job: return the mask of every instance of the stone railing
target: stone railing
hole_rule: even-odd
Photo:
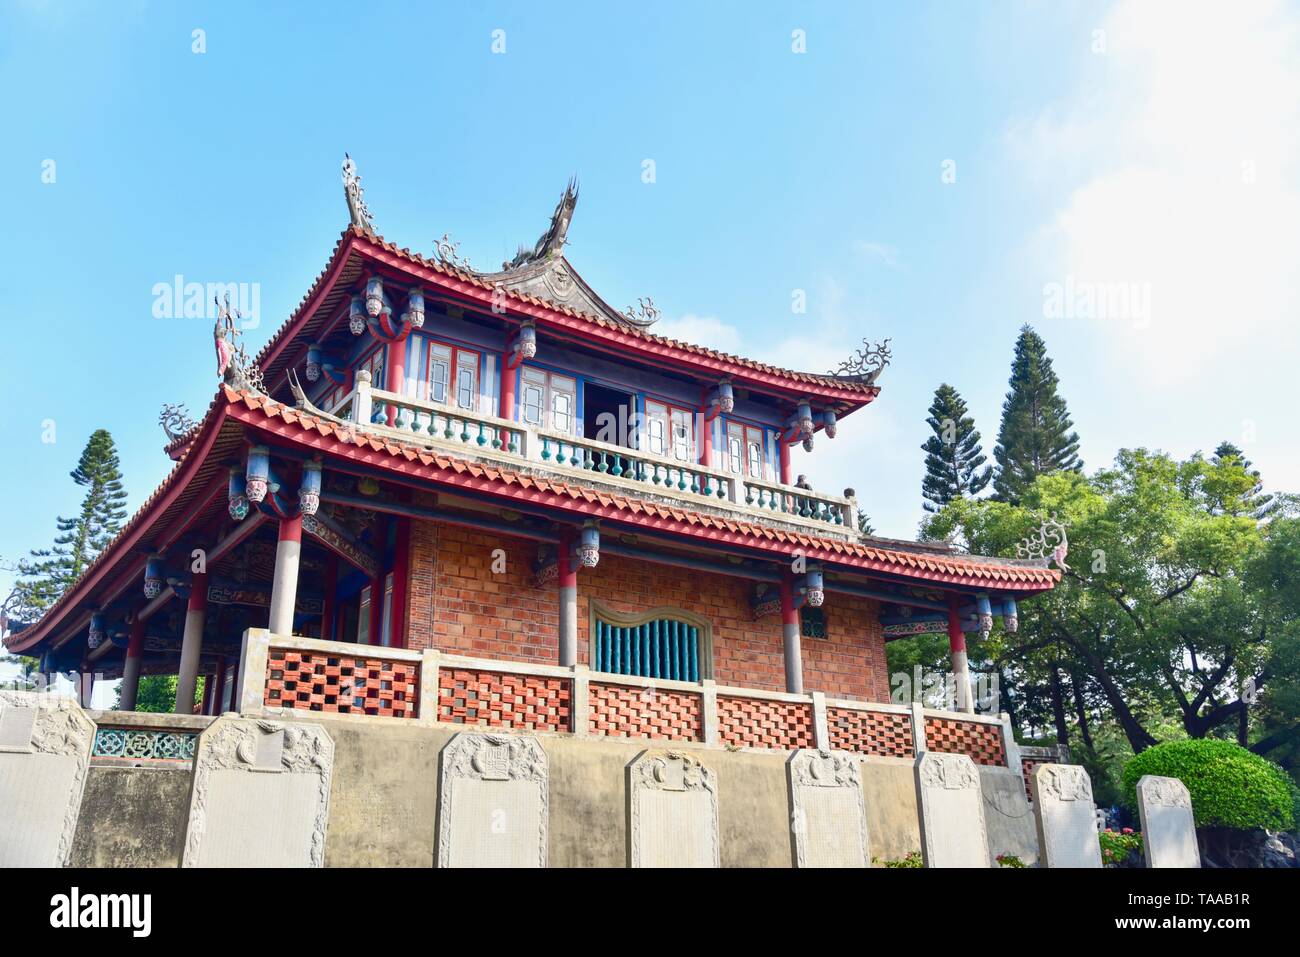
[[[133,712],[88,711],[88,716],[97,724],[90,758],[96,764],[141,767],[182,767],[192,763],[199,734],[214,718],[204,716]]]
[[[723,510],[750,520],[780,523],[857,538],[857,506],[853,499],[742,477],[730,472],[666,456],[560,432],[431,401],[403,396],[359,381],[356,390],[341,398],[328,412],[378,434],[516,468],[523,464],[642,495],[656,496]]]
[[[912,758],[924,751],[967,753],[978,764],[1019,768],[1020,759],[1005,716],[963,714],[908,705],[828,698],[820,692],[797,694],[724,686],[710,680],[695,682],[651,679],[593,671],[583,664],[569,667],[448,655],[432,650],[415,651],[272,634],[259,628],[245,633],[237,699],[241,714],[277,716],[300,710],[367,720],[566,734],[580,737],[679,742],[734,749],[789,750],[808,748],[850,751],[873,757]]]

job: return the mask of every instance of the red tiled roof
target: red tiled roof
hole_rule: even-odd
[[[1025,589],[1050,589],[1060,578],[1059,571],[1035,565],[996,559],[908,551],[796,532],[738,519],[726,518],[552,479],[470,461],[359,431],[309,414],[265,397],[222,387],[234,416],[251,425],[259,424],[258,417],[239,412],[244,408],[266,420],[281,420],[303,433],[311,433],[445,473],[530,492],[540,492],[564,500],[598,506],[604,510],[689,526],[761,543],[802,549],[811,557],[817,555],[858,565],[858,560],[882,566],[879,570],[905,575],[963,580],[968,584]]]

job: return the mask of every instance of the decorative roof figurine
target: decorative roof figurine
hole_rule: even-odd
[[[623,317],[632,324],[642,327],[648,326],[657,321],[660,316],[660,310],[655,306],[652,297],[638,297],[637,301],[638,307],[635,311],[630,305],[623,311]]]
[[[531,250],[521,245],[514,259],[503,263],[503,270],[510,271],[532,263],[552,258],[560,255],[567,240],[567,233],[578,198],[578,182],[574,176],[567,185],[554,212],[547,230],[542,235]]]
[[[342,177],[345,190],[345,194],[352,225],[359,227],[369,232],[373,232],[373,223],[372,218],[364,199],[361,177],[356,171],[356,164],[346,152],[342,167]]]
[[[867,339],[863,339],[863,348],[858,349],[850,358],[843,361],[837,369],[831,370],[830,375],[840,378],[852,379],[872,386],[884,367],[890,363],[892,352],[889,345],[892,340],[888,338],[878,345],[874,345]]]
[[[229,291],[222,303],[214,294],[214,302],[217,306],[218,316],[213,332],[218,374],[227,385],[238,391],[264,392],[262,372],[249,358],[242,344],[235,344],[242,334],[234,321],[243,317],[237,309],[231,309]]]
[[[463,271],[473,273],[477,272],[465,257],[459,253],[459,243],[451,240],[448,233],[444,233],[441,239],[435,241],[435,255],[441,264]]]

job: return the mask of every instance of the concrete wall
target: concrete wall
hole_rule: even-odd
[[[89,769],[69,863],[72,867],[179,867],[181,858],[188,815],[192,773],[189,765],[157,767],[101,766],[93,764]]]
[[[336,742],[325,866],[431,867],[436,857],[439,752],[459,730],[482,730],[457,726],[420,727],[394,719],[319,718],[303,711],[294,720],[318,720]],[[131,767],[91,764],[71,863],[80,866],[179,866],[188,811],[192,773],[187,766]],[[624,867],[627,863],[626,767],[655,742],[576,738],[568,735],[537,735],[549,762],[549,862],[554,867]],[[790,867],[793,857],[786,752],[734,751],[681,744],[715,770],[718,785],[721,862],[724,867]],[[885,861],[901,858],[920,847],[911,760],[874,758],[863,761],[862,778],[867,810],[870,854]],[[115,724],[130,724],[132,715],[112,715]]]

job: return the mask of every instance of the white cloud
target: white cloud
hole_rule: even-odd
[[[897,268],[899,264],[898,250],[894,247],[880,242],[859,240],[854,242],[853,246],[856,252],[869,259],[877,260],[890,268]]]
[[[1108,51],[1090,61],[1069,97],[1009,126],[1007,148],[1034,184],[1072,183],[1029,246],[1043,283],[1139,283],[1150,288],[1150,323],[1110,322],[1098,326],[1120,364],[1139,370],[1157,387],[1208,377],[1228,366],[1251,368],[1266,338],[1272,351],[1296,346],[1300,283],[1295,283],[1294,251],[1300,247],[1300,194],[1294,173],[1300,166],[1300,13],[1275,3],[1234,3],[1231,7],[1143,1],[1118,5],[1104,23]]]
[[[712,316],[701,316],[689,313],[677,318],[662,318],[649,330],[656,334],[688,343],[703,346],[737,355],[741,350],[742,338],[740,331],[734,326]]]

